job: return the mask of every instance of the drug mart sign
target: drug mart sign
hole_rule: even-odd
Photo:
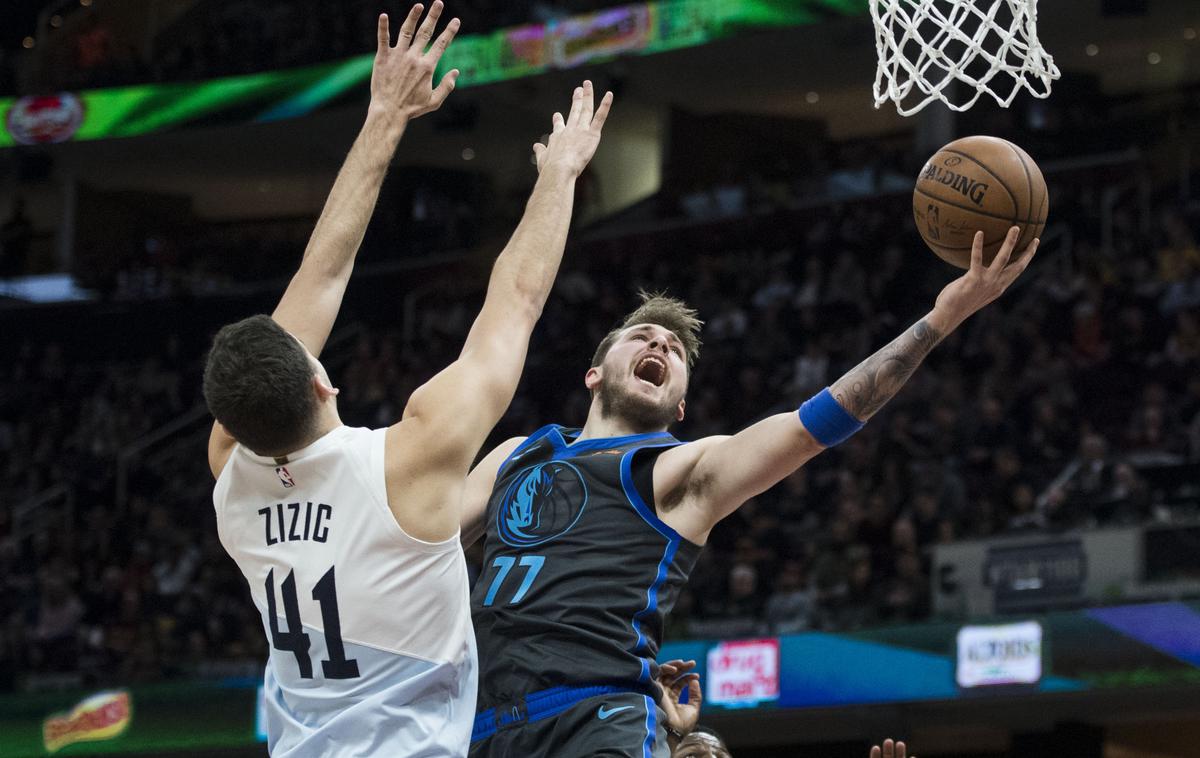
[[[761,639],[721,643],[709,650],[707,657],[707,683],[706,700],[708,704],[730,707],[744,707],[757,705],[766,701],[779,700],[780,647],[778,639]]]

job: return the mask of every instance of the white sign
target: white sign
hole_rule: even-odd
[[[963,688],[992,685],[1035,684],[1040,680],[1042,673],[1042,643],[1043,631],[1040,623],[1032,622],[992,626],[965,626],[957,634],[957,662],[956,679],[959,686]]]
[[[777,700],[779,696],[779,668],[780,652],[778,639],[763,639],[721,643],[709,650],[707,657],[707,702],[714,705],[733,706],[752,706],[765,701]]]

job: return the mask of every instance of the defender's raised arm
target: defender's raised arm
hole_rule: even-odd
[[[299,266],[271,318],[300,341],[315,358],[319,356],[337,318],[356,257],[377,200],[386,171],[410,119],[438,109],[455,86],[458,70],[448,72],[435,89],[432,84],[433,69],[461,26],[454,18],[429,47],[443,6],[441,0],[436,0],[418,28],[424,6],[413,5],[401,28],[396,46],[391,45],[387,14],[378,17],[378,44],[371,77],[371,96],[367,117],[339,172]],[[236,440],[220,423],[214,423],[208,446],[209,466],[215,478],[220,474]]]
[[[436,0],[418,28],[423,6],[415,5],[402,24],[396,46],[391,45],[388,15],[382,14],[378,21],[378,45],[371,78],[371,98],[366,120],[338,175],[306,249],[300,267],[271,317],[300,339],[314,356],[318,357],[337,317],[354,261],[374,209],[387,168],[410,120],[440,107],[454,87],[459,72],[455,69],[445,74],[435,89],[432,80],[435,67],[460,27],[457,17],[450,22],[426,52],[442,11],[442,1]]]
[[[568,117],[555,113],[549,143],[534,145],[539,175],[522,220],[493,267],[484,304],[468,335],[459,358],[411,395],[401,422],[389,430],[388,471],[405,472],[403,482],[389,480],[389,493],[395,487],[396,498],[388,498],[401,525],[426,539],[446,538],[458,531],[462,489],[469,466],[514,395],[525,361],[529,338],[549,294],[564,251],[572,212],[576,180],[596,151],[613,98],[610,92],[595,107],[591,81],[575,89]],[[454,488],[454,497],[424,497],[420,492],[441,492],[445,486]],[[415,472],[424,472],[429,481],[421,484]]]

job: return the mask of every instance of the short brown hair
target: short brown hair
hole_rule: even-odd
[[[302,445],[316,427],[317,401],[311,383],[315,372],[298,340],[267,315],[256,315],[225,326],[216,335],[206,361],[203,380],[203,393],[210,412],[237,441],[259,454],[276,454],[289,452]]]
[[[638,308],[624,318],[620,325],[608,333],[599,345],[593,358],[591,366],[595,367],[602,364],[608,352],[622,331],[634,325],[647,323],[662,326],[675,334],[683,345],[689,370],[698,356],[701,344],[698,334],[703,323],[698,317],[698,312],[681,300],[666,296],[663,292],[651,293],[641,290],[638,295],[642,302]]]

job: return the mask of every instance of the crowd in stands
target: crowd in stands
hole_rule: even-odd
[[[1013,290],[946,340],[891,404],[849,442],[821,456],[717,526],[669,622],[669,637],[843,629],[925,619],[931,615],[930,555],[936,544],[1003,533],[1129,523],[1170,517],[1140,471],[1145,463],[1200,461],[1200,213],[1173,197],[1158,200],[1149,218],[1119,207],[1111,240],[1102,240],[1099,187],[1076,179],[1051,185],[1055,209],[1047,245]],[[123,357],[121,336],[112,335],[113,357],[78,358],[57,342],[27,342],[0,360],[0,689],[61,673],[94,681],[136,682],[208,670],[218,661],[243,662],[252,672],[265,655],[262,626],[240,574],[216,541],[201,433],[172,455],[135,469],[123,500],[115,495],[116,456],[123,446],[196,406],[204,339],[169,337],[140,347],[140,357]],[[546,423],[581,424],[590,400],[581,380],[596,343],[634,305],[637,288],[664,289],[698,307],[706,323],[683,422],[675,432],[682,439],[732,432],[769,413],[793,409],[922,316],[954,273],[923,248],[911,227],[907,197],[883,197],[766,215],[735,206],[727,219],[588,242],[573,248],[536,332],[523,384],[493,440],[529,432]],[[349,296],[350,319],[363,326],[360,335],[326,355],[346,424],[380,426],[398,419],[409,392],[455,357],[481,297],[456,279],[420,298],[413,322],[400,324],[395,305],[375,310]],[[15,521],[19,506],[54,484],[67,484],[75,499],[67,524],[25,533]]]

